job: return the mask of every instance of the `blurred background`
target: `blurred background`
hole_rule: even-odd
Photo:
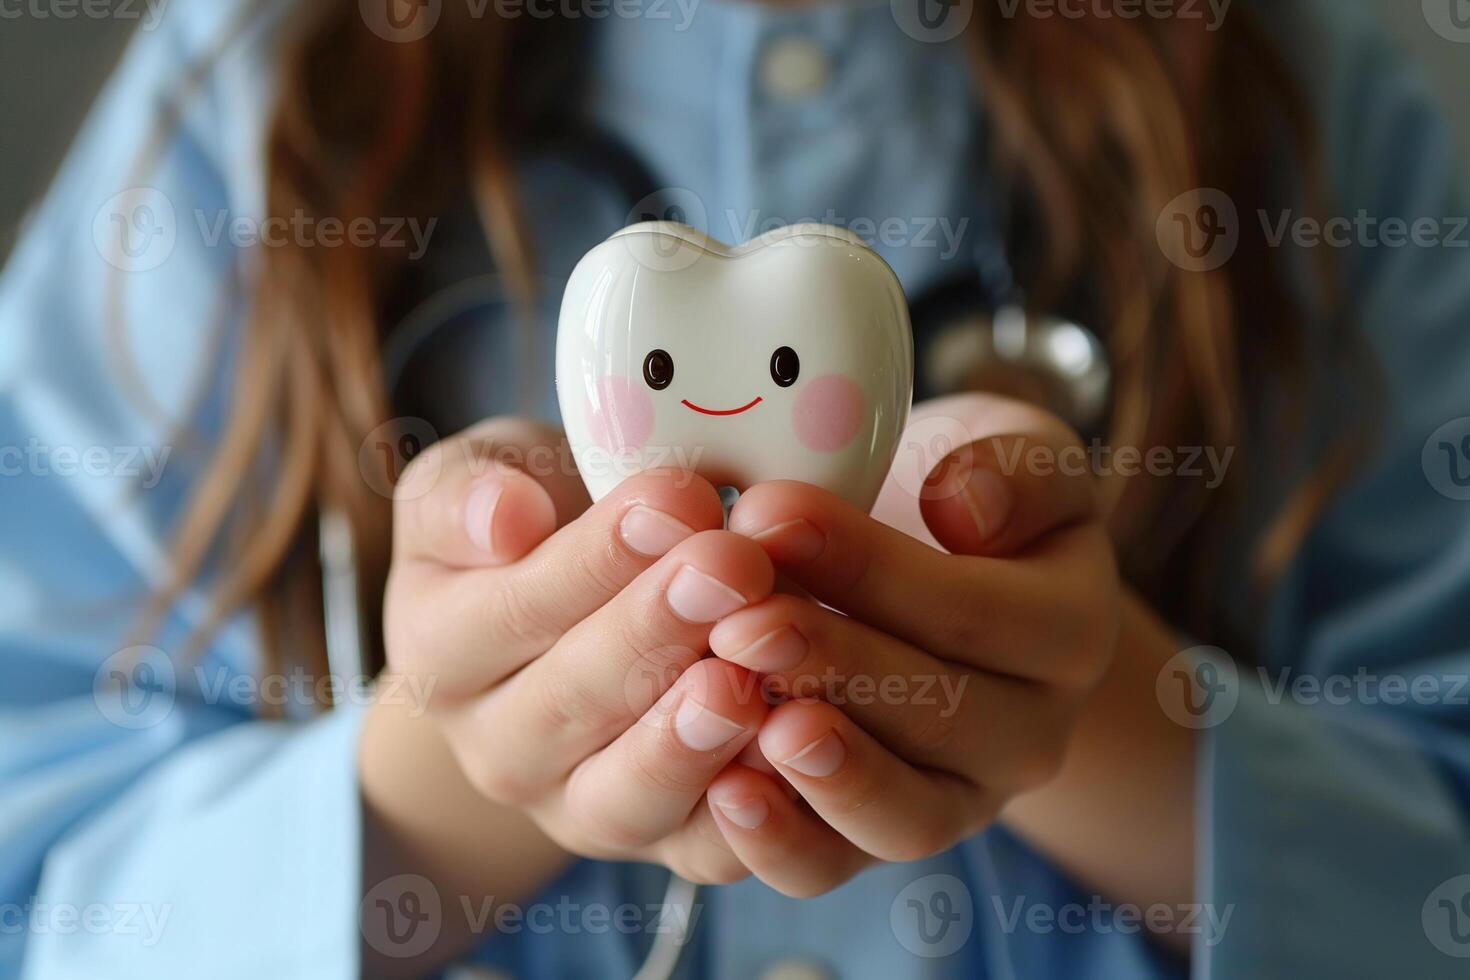
[[[26,210],[45,188],[96,92],[116,63],[123,46],[138,22],[136,14],[98,19],[38,18],[27,13],[25,4],[0,6],[0,93],[0,160],[4,160],[4,180],[0,184],[0,259],[9,251]],[[1450,42],[1431,28],[1425,13],[1426,2],[1470,4],[1470,0],[1336,0],[1343,3],[1365,3],[1377,9],[1386,26],[1444,94],[1443,106],[1459,127],[1462,145],[1470,148],[1470,44]],[[112,9],[141,11],[143,3],[113,4]]]

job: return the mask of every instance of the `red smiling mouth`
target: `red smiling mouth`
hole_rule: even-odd
[[[731,416],[740,414],[754,407],[762,401],[763,397],[759,396],[745,405],[736,409],[722,410],[710,409],[698,405],[686,399],[682,400],[683,405],[699,413],[714,416]]]

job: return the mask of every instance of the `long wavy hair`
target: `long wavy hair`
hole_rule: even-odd
[[[1180,627],[1215,636],[1212,570],[1241,498],[1240,485],[1263,450],[1250,436],[1249,417],[1271,397],[1275,439],[1287,438],[1309,370],[1304,321],[1264,243],[1246,234],[1235,257],[1217,271],[1189,272],[1170,263],[1155,238],[1158,217],[1179,194],[1205,187],[1225,190],[1245,214],[1264,206],[1286,163],[1308,198],[1320,182],[1316,129],[1306,101],[1263,28],[1239,5],[1215,32],[1187,20],[1002,16],[1001,5],[978,2],[964,36],[993,149],[992,165],[973,179],[996,187],[1028,222],[1027,253],[1018,257],[1031,303],[1045,310],[1083,298],[1109,350],[1116,378],[1105,440],[1114,447],[1208,446],[1237,451],[1225,483],[1211,492],[1200,481],[1114,474],[1102,482],[1110,526],[1127,580]],[[327,509],[344,515],[355,533],[359,586],[375,637],[389,558],[391,502],[374,487],[397,477],[389,470],[365,480],[358,447],[393,416],[380,356],[388,301],[408,271],[404,250],[346,245],[333,249],[264,248],[240,348],[226,427],[175,531],[173,581],[153,602],[158,616],[207,563],[220,569],[205,634],[226,616],[252,606],[260,616],[268,672],[290,664],[321,671],[325,663],[317,520]],[[269,214],[322,217],[433,216],[472,200],[500,280],[527,309],[536,301],[536,265],[516,195],[517,170],[541,138],[578,110],[580,29],[574,22],[469,15],[470,4],[446,3],[439,27],[417,42],[389,42],[366,27],[356,0],[314,0],[280,64],[279,97],[265,142]],[[1277,504],[1275,521],[1253,543],[1256,571],[1265,582],[1289,559],[1349,464],[1329,449]],[[1334,302],[1330,268],[1321,267],[1317,292],[1326,309]]]

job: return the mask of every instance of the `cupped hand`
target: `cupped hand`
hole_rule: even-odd
[[[384,609],[389,672],[433,683],[428,708],[470,784],[490,800],[522,809],[559,845],[581,856],[658,862],[695,881],[727,882],[749,874],[702,804],[709,782],[753,741],[768,711],[747,668],[706,656],[713,623],[770,596],[773,565],[759,543],[725,530],[719,495],[706,481],[679,470],[635,475],[590,507],[560,433],[535,424],[502,418],[430,447],[404,474],[396,502],[394,556]]]
[[[836,886],[875,860],[912,861],[948,848],[992,822],[1008,800],[1053,778],[1062,764],[1072,726],[1111,660],[1122,603],[1112,547],[1102,523],[1091,473],[1065,462],[1083,460],[1076,438],[1059,420],[1021,403],[973,394],[918,408],[909,432],[959,430],[966,438],[927,477],[895,470],[871,518],[821,489],[798,483],[767,483],[746,491],[732,511],[728,527],[760,545],[782,573],[823,604],[779,594],[731,613],[710,632],[711,649],[723,662],[761,674],[766,691],[785,697],[760,726],[758,748],[721,772],[708,789],[709,807],[737,858],[757,876],[788,895],[814,895]]]

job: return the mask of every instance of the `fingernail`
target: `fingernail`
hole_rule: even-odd
[[[647,557],[661,557],[680,542],[694,534],[693,529],[667,514],[640,505],[632,508],[625,514],[619,526],[620,535],[626,544],[634,551]]]
[[[685,565],[675,576],[668,587],[666,595],[667,601],[673,612],[685,621],[698,624],[713,623],[745,606],[748,602],[740,593],[691,566]]]
[[[487,553],[493,552],[492,528],[495,509],[502,495],[504,483],[497,477],[488,477],[477,482],[467,494],[463,508],[465,527],[468,538],[475,547]]]
[[[737,805],[721,803],[716,804],[720,810],[730,821],[743,828],[752,830],[757,828],[764,823],[769,814],[769,807],[764,799],[757,798],[746,803]]]
[[[742,726],[713,712],[691,697],[686,697],[681,704],[674,719],[674,728],[681,741],[692,750],[700,752],[712,751],[726,744],[746,730]]]
[[[1014,500],[1009,484],[1001,475],[992,470],[977,466],[970,474],[961,491],[961,497],[976,527],[982,542],[990,540],[1000,532],[1008,521],[1013,510]]]
[[[752,539],[761,543],[774,558],[784,563],[803,564],[814,560],[824,552],[827,544],[827,538],[817,527],[802,518],[780,524],[753,535]]]
[[[739,665],[760,673],[778,673],[793,669],[806,658],[809,646],[804,636],[789,624],[767,634],[726,659]]]
[[[845,746],[835,732],[829,732],[786,760],[782,764],[808,777],[821,778],[829,776],[837,771],[844,762],[846,753]]]

